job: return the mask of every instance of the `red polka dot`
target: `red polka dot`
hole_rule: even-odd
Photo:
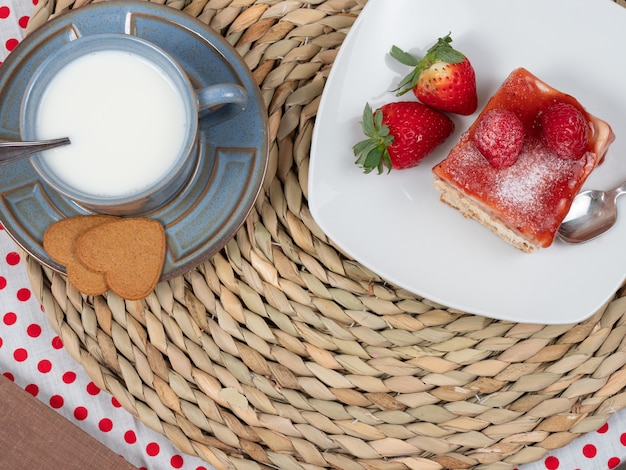
[[[22,288],[18,290],[17,295],[18,300],[23,301],[28,301],[31,297],[31,291],[27,288]]]
[[[73,414],[76,420],[82,421],[85,420],[88,416],[88,409],[82,406],[77,406],[74,410]]]
[[[112,430],[113,426],[113,421],[108,418],[104,418],[99,421],[98,425],[99,429],[103,432],[109,432]]]
[[[550,456],[545,459],[544,463],[547,470],[555,470],[559,468],[560,463],[558,459],[559,458],[557,458],[553,456]]]
[[[62,377],[63,382],[67,384],[69,384],[73,383],[76,379],[76,373],[72,371],[67,371],[69,372],[64,373]]]
[[[63,343],[59,336],[55,336],[52,340],[51,344],[53,348],[58,350],[63,348]]]
[[[616,467],[620,464],[621,461],[620,458],[616,457],[612,457],[608,460],[607,464],[609,469],[612,469]]]
[[[207,470],[207,468],[203,466],[199,466],[201,467],[197,467],[196,470]]]
[[[3,343],[3,341],[1,337],[0,338],[0,349],[2,347]]]
[[[91,382],[87,385],[86,389],[89,394],[94,396],[99,394],[100,393],[100,389],[92,382]]]
[[[32,4],[36,6],[37,4],[38,6],[39,1],[40,0],[32,0]]]
[[[29,384],[24,387],[25,391],[35,397],[38,395],[39,391],[39,387],[35,384]]]
[[[112,397],[111,400],[112,405],[116,408],[121,408],[121,405],[118,400],[114,397]]]
[[[14,377],[12,373],[8,372],[4,372],[6,373],[3,373],[3,376],[7,378],[8,380],[13,381],[14,381]]]
[[[136,443],[137,439],[135,432],[133,430],[129,430],[124,433],[124,438],[125,442],[129,444],[133,444]]]
[[[16,313],[12,312],[6,312],[3,317],[3,321],[5,325],[10,326],[16,323],[17,319],[17,317]]]
[[[626,446],[626,433],[622,433],[620,436],[620,443],[624,446]]]
[[[42,331],[42,329],[40,325],[36,324],[32,324],[27,327],[27,333],[29,337],[35,338],[39,337]]]
[[[4,276],[0,276],[0,289],[2,289],[6,288],[7,282],[6,278]]]
[[[11,38],[6,41],[5,46],[8,51],[13,51],[18,44],[20,42],[15,38]]]
[[[6,261],[8,265],[13,266],[18,265],[20,262],[21,258],[18,252],[11,252],[6,255]]]
[[[64,403],[64,398],[60,395],[53,395],[52,397],[51,395],[49,402],[51,407],[55,409],[58,409],[62,407]]]
[[[605,423],[604,425],[597,430],[597,433],[603,434],[607,432],[608,432],[609,427],[608,423]]]
[[[160,450],[160,447],[158,443],[154,442],[150,442],[146,447],[146,452],[148,455],[153,457],[159,454]]]
[[[46,373],[50,372],[52,368],[52,364],[50,360],[44,359],[38,362],[37,369],[42,373]]]
[[[10,8],[7,6],[4,6],[0,7],[0,19],[5,19],[9,17],[11,12]]]
[[[29,16],[23,16],[19,18],[18,23],[21,28],[27,28],[30,18]]]
[[[170,465],[174,468],[178,469],[182,468],[182,467],[184,463],[182,456],[178,455],[175,455],[171,457],[170,461]]]
[[[16,362],[22,362],[26,360],[28,356],[28,353],[26,349],[22,348],[18,348],[14,351],[13,356]]]
[[[582,451],[584,456],[588,458],[594,458],[597,454],[597,449],[595,445],[591,444],[588,444],[584,446]]]

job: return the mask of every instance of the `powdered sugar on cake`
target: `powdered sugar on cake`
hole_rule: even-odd
[[[569,207],[569,196],[572,190],[571,183],[581,177],[586,159],[573,161],[560,159],[535,143],[526,143],[516,164],[503,170],[497,175],[493,193],[494,201],[501,208],[502,212],[507,213],[516,226],[525,226],[532,224],[538,227],[547,228],[553,226],[555,214],[559,214]],[[563,191],[554,191],[561,187]]]

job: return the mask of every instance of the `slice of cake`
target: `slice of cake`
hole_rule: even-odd
[[[573,199],[593,169],[601,163],[614,137],[611,127],[604,121],[588,113],[576,99],[551,87],[523,68],[519,68],[512,72],[444,160],[434,167],[435,187],[441,194],[441,201],[459,210],[466,217],[475,219],[514,246],[529,253],[552,244],[561,223],[567,214]]]

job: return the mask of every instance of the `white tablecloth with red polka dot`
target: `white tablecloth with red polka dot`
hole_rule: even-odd
[[[164,437],[148,428],[124,410],[114,398],[98,389],[85,372],[63,348],[62,341],[49,326],[37,300],[31,293],[29,281],[18,248],[0,226],[0,372],[18,385],[137,467],[156,470],[173,469],[210,470],[211,466],[198,458],[182,454]],[[538,462],[521,466],[518,470],[595,470],[614,469],[626,456],[626,410],[615,415],[601,428],[574,441],[567,447],[557,450]],[[19,44],[37,0],[0,0],[0,62]]]

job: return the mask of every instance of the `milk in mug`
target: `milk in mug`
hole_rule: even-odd
[[[179,90],[161,68],[148,59],[131,52],[111,49],[92,52],[76,58],[61,69],[52,79],[46,88],[37,109],[36,136],[41,139],[67,136],[72,141],[70,145],[47,151],[42,155],[51,171],[68,185],[93,196],[121,196],[132,195],[163,179],[173,167],[176,159],[183,149],[189,127],[184,101]]]

